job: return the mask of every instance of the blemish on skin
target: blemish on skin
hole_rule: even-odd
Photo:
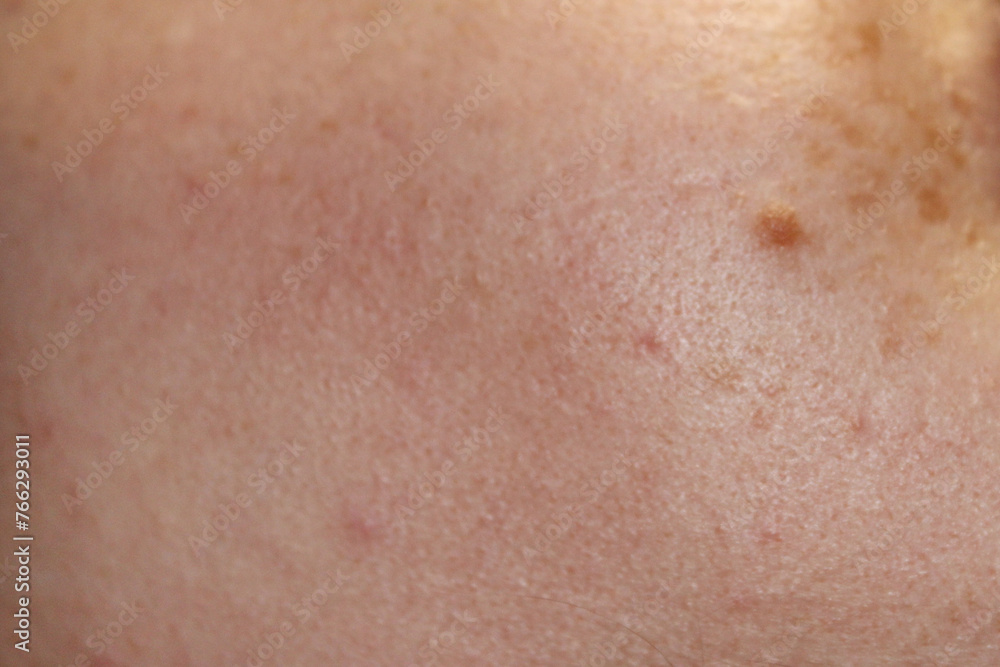
[[[978,231],[975,227],[970,227],[966,232],[965,238],[967,245],[972,246],[976,245],[980,239]]]
[[[861,146],[864,140],[864,136],[862,130],[857,126],[852,124],[849,124],[842,126],[841,131],[846,141],[852,146],[857,148]]]
[[[37,148],[39,144],[39,140],[37,135],[33,134],[27,134],[22,137],[21,141],[22,147],[28,150],[33,150]]]
[[[861,25],[856,28],[856,34],[859,39],[861,46],[861,53],[871,57],[877,57],[881,54],[882,48],[882,38],[881,31],[877,23],[873,22],[868,22]]]
[[[342,525],[351,542],[364,546],[370,546],[382,540],[384,536],[384,531],[380,521],[372,511],[363,509],[353,502],[345,502]]]
[[[924,220],[933,223],[944,221],[949,217],[949,209],[939,190],[935,188],[922,188],[917,195],[919,213]]]
[[[636,345],[638,349],[644,352],[652,354],[658,353],[662,349],[662,345],[658,339],[655,331],[648,331],[639,335],[636,340]]]
[[[771,202],[758,213],[756,223],[756,230],[763,243],[769,247],[788,248],[800,245],[805,238],[795,209],[783,202]]]
[[[969,95],[962,91],[958,90],[953,90],[949,96],[949,100],[953,109],[965,116],[969,116],[973,109],[973,102]]]

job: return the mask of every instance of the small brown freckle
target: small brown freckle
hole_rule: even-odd
[[[919,213],[924,220],[934,223],[943,221],[948,218],[949,212],[948,207],[940,193],[937,189],[923,188],[917,195]]]
[[[861,52],[866,55],[874,57],[880,55],[882,48],[882,35],[879,26],[874,22],[868,22],[857,27],[856,32],[861,44]]]
[[[949,97],[952,107],[964,115],[968,116],[972,110],[973,104],[970,98],[966,93],[959,91],[952,91]]]
[[[849,125],[842,126],[842,133],[846,141],[853,147],[859,147],[862,145],[864,137],[861,129],[854,125]]]
[[[795,209],[783,202],[773,202],[765,206],[757,215],[757,231],[764,243],[770,246],[786,248],[795,246],[801,243],[804,235]]]
[[[21,143],[23,147],[29,150],[33,150],[37,148],[39,144],[39,140],[36,134],[27,134],[22,137]]]

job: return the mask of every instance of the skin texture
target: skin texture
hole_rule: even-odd
[[[539,3],[410,1],[357,53],[343,51],[380,3],[254,2],[217,15],[208,2],[66,4],[37,35],[0,58],[0,186],[4,434],[32,434],[32,653],[2,647],[5,662],[36,665],[573,665],[692,665],[996,665],[999,658],[1000,344],[998,338],[999,21],[995,2],[918,3],[900,15],[889,2],[776,2],[566,3]],[[52,166],[107,118],[113,130],[68,174]],[[31,357],[74,322],[79,330],[42,370],[30,375]],[[37,10],[32,3],[3,3],[4,34]],[[435,148],[409,176],[386,179],[419,145]],[[3,446],[4,471],[14,470],[13,444]]]

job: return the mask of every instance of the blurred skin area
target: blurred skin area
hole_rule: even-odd
[[[768,0],[645,2],[244,2],[54,2],[41,29],[25,28],[40,5],[5,1],[0,79],[0,240],[2,293],[4,517],[13,510],[14,433],[32,436],[32,652],[18,653],[7,629],[0,663],[40,665],[996,665],[1000,659],[1000,430],[1000,253],[998,224],[1000,25],[997,2]],[[6,562],[3,602],[8,628],[15,604]]]

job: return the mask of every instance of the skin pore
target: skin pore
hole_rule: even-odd
[[[670,2],[299,2],[68,3],[0,58],[0,234],[5,434],[31,433],[34,531],[31,656],[3,644],[4,664],[75,665],[995,665],[1000,651],[1000,491],[997,183],[1000,176],[998,3],[723,0]],[[35,3],[3,2],[3,31],[21,35]],[[14,470],[13,446],[3,448],[4,470]]]

